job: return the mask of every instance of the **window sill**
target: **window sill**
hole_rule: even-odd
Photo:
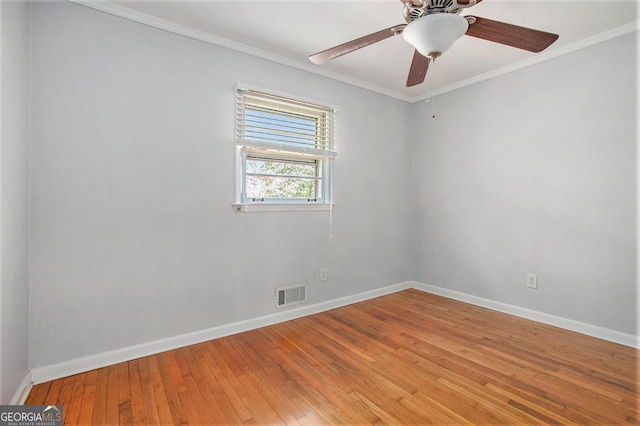
[[[267,203],[263,204],[243,203],[233,203],[232,206],[236,212],[275,212],[282,211],[329,211],[331,208],[331,204],[326,203],[318,204],[312,204],[302,203],[298,204],[294,203],[271,204]]]

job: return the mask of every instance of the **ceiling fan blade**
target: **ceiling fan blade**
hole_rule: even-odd
[[[328,61],[372,44],[402,33],[407,24],[400,24],[353,40],[314,54],[308,57],[314,64],[322,64]]]
[[[479,17],[475,17],[475,23],[469,25],[466,35],[475,37],[518,48],[537,53],[545,49],[558,39],[558,35],[541,31]]]
[[[415,50],[409,73],[406,84],[406,87],[411,87],[423,83],[425,79],[430,61],[430,59],[424,56]]]

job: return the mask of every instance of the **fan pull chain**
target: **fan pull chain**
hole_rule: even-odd
[[[430,58],[430,63],[427,74],[426,78],[427,82],[427,96],[426,103],[431,103],[432,107],[432,118],[436,119],[435,110],[435,58]]]
[[[434,119],[436,118],[435,111],[435,71],[436,67],[435,65],[436,61],[435,57],[431,62],[432,62],[431,67],[431,82],[430,80],[431,86],[431,93],[432,101],[431,99],[432,109],[432,118]]]

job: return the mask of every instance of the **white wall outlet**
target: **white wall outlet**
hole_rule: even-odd
[[[328,277],[328,273],[327,268],[321,268],[320,271],[320,281],[322,282],[327,281]]]
[[[538,276],[535,274],[528,274],[527,277],[527,281],[526,286],[529,288],[537,289],[538,287]]]

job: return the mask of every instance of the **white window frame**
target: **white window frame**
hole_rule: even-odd
[[[236,105],[236,172],[235,201],[233,205],[236,211],[280,211],[303,210],[330,210],[332,206],[333,161],[336,156],[334,141],[335,133],[333,118],[337,108],[333,106],[322,105],[318,102],[300,99],[292,96],[254,88],[246,85],[239,84],[236,91],[237,98]],[[253,106],[261,101],[261,95],[268,99],[278,98],[278,108],[287,113],[302,107],[305,115],[314,116],[316,107],[322,121],[330,120],[327,126],[329,134],[320,139],[316,139],[308,145],[300,145],[283,143],[270,139],[272,135],[267,135],[267,140],[247,140],[243,137],[245,128],[244,115],[245,101]],[[247,178],[247,158],[261,158],[288,161],[314,161],[318,163],[317,178],[320,185],[315,198],[272,198],[254,199],[246,196],[245,189]],[[320,149],[317,148],[317,140],[321,142]]]

